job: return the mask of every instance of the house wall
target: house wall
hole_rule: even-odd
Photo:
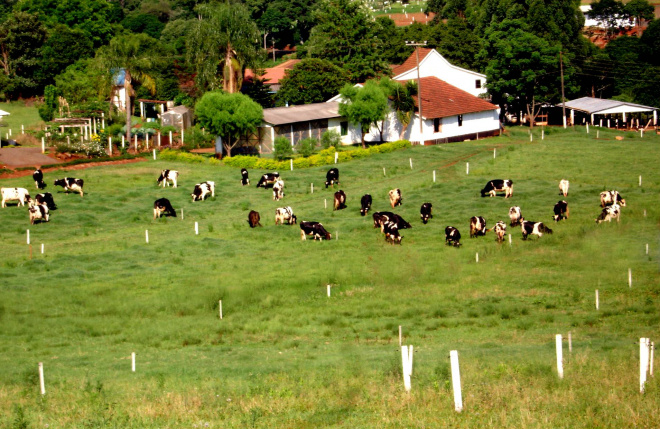
[[[361,142],[361,126],[358,124],[348,123],[348,131],[346,136],[341,136],[341,122],[347,121],[342,118],[334,118],[328,120],[328,130],[332,130],[338,133],[341,137],[341,141],[342,145],[349,145]]]

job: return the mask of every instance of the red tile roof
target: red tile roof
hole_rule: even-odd
[[[265,83],[270,85],[277,84],[284,76],[287,70],[293,69],[294,66],[302,60],[296,59],[292,59],[284,62],[274,67],[265,69],[264,74],[259,77]],[[251,80],[254,76],[254,72],[250,69],[246,69],[245,76],[244,75],[245,80]]]
[[[393,68],[392,72],[393,76],[397,76],[408,71],[415,69],[417,66],[417,61],[415,52],[413,52],[409,58],[402,64]],[[419,47],[419,61],[421,64],[422,60],[434,49],[427,48],[423,48]]]
[[[499,107],[487,101],[472,95],[435,77],[423,77],[421,82],[422,113],[424,118],[440,118],[469,113],[494,110]],[[415,97],[416,101],[417,106],[417,97]]]

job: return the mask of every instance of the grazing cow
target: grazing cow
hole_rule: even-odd
[[[248,222],[251,228],[255,228],[257,226],[262,226],[260,223],[260,217],[259,213],[253,210],[252,209],[249,213],[248,218]]]
[[[346,195],[344,191],[342,190],[338,190],[334,195],[334,209],[332,210],[340,210],[346,208]]]
[[[65,192],[68,193],[69,191],[78,192],[82,198],[83,196],[83,187],[84,183],[83,179],[79,179],[68,177],[56,180],[55,179],[54,185],[63,187]]]
[[[329,186],[333,186],[333,188],[335,184],[339,185],[339,172],[337,168],[332,168],[327,172],[326,177],[325,187],[328,188]]]
[[[400,216],[391,212],[376,212],[372,215],[374,222],[374,228],[381,228],[381,231],[383,231],[383,225],[388,222],[394,222],[397,226],[398,229],[408,229],[413,227]]]
[[[382,230],[385,235],[385,240],[390,243],[394,245],[395,244],[401,244],[402,238],[397,227],[396,223],[390,221],[383,224]]]
[[[1,188],[2,200],[1,204],[2,208],[6,207],[6,202],[11,201],[17,200],[21,206],[25,206],[26,203],[30,204],[31,198],[27,189],[23,188]]]
[[[33,205],[28,208],[30,221],[31,224],[35,224],[36,221],[45,222],[49,222],[49,210],[47,204],[36,204],[38,205]]]
[[[400,189],[393,189],[389,191],[389,196],[391,207],[393,208],[398,205],[402,205],[402,197]]]
[[[484,197],[488,195],[491,197],[495,197],[497,192],[505,192],[505,198],[511,197],[513,192],[513,185],[512,181],[507,179],[505,180],[499,179],[489,181],[486,185],[481,191],[481,196]]]
[[[41,170],[40,169],[36,169],[33,173],[32,177],[35,182],[37,189],[45,189],[47,185],[46,184],[43,180],[43,174]]]
[[[198,201],[203,201],[209,193],[213,198],[215,195],[215,183],[212,181],[207,181],[202,183],[196,184],[194,188],[193,193],[191,194],[193,202]]]
[[[461,235],[459,231],[459,230],[454,227],[448,225],[445,229],[445,237],[446,243],[447,245],[451,245],[455,247],[459,247],[461,245],[460,241]]]
[[[365,216],[370,209],[372,204],[372,198],[370,194],[366,194],[362,196],[361,201],[361,208],[360,210],[361,216]]]
[[[300,223],[301,233],[301,240],[306,240],[307,235],[313,236],[313,239],[322,241],[324,239],[331,240],[331,234],[327,232],[321,223],[317,222],[311,222],[303,221]]]
[[[266,188],[273,187],[273,186],[279,178],[280,176],[278,172],[274,172],[272,173],[267,173],[263,175],[262,176],[256,186],[257,188],[261,187]]]
[[[484,218],[480,216],[473,216],[470,220],[470,238],[473,238],[477,236],[481,236],[485,235],[487,231],[486,226],[486,222]]]
[[[617,204],[613,204],[613,205],[605,207],[602,211],[600,215],[596,220],[596,223],[600,224],[602,222],[606,221],[611,222],[612,219],[616,219],[618,223],[620,220],[620,206]]]
[[[282,208],[277,208],[275,214],[275,225],[281,224],[282,226],[285,222],[290,225],[297,223],[297,217],[294,215],[291,207],[284,207]]]
[[[615,204],[625,207],[626,205],[625,199],[622,198],[618,191],[614,190],[610,190],[612,191],[607,191],[601,192],[600,197],[601,203],[601,207],[609,206]]]
[[[522,218],[521,212],[521,208],[518,206],[512,206],[514,207],[510,207],[509,211],[510,223],[511,226],[515,226],[519,224]]]
[[[241,182],[242,186],[250,185],[249,184],[249,174],[247,169],[243,168],[241,170],[241,177],[242,175]]]
[[[279,179],[277,179],[273,186],[273,198],[276,202],[283,198],[284,194],[283,192],[284,184],[283,180]]]
[[[568,194],[569,188],[569,181],[564,179],[562,179],[559,183],[560,194],[562,194],[565,198]]]
[[[521,218],[521,227],[523,238],[525,241],[529,235],[536,235],[540,238],[544,234],[552,234],[553,231],[547,227],[541,222],[527,221]]]
[[[163,187],[169,186],[169,182],[172,182],[173,187],[176,188],[177,186],[178,175],[178,171],[165,169],[166,170],[162,170],[157,182],[160,187],[161,183]]]
[[[35,198],[35,203],[38,204],[46,204],[49,209],[50,210],[54,210],[58,208],[54,202],[54,200],[52,194],[47,192],[48,193],[41,193],[36,195]]]
[[[165,198],[160,198],[154,202],[154,207],[153,211],[154,219],[162,217],[160,215],[176,217],[176,212],[172,206],[169,200]]]
[[[502,221],[500,220],[495,224],[493,228],[492,228],[487,231],[495,231],[496,239],[498,243],[501,243],[504,239],[505,234],[506,236],[506,224]]]
[[[557,222],[562,219],[568,219],[569,217],[569,211],[568,204],[567,202],[562,200],[557,202],[554,207],[554,212],[553,219]]]
[[[432,212],[432,204],[430,203],[423,203],[420,209],[420,214],[423,224],[427,224],[428,220],[433,217]]]

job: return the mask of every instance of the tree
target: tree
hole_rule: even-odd
[[[281,85],[280,89],[277,93],[277,106],[284,106],[286,103],[294,105],[316,103],[323,102],[338,94],[341,88],[350,80],[347,72],[329,61],[313,58],[308,58],[295,65],[293,69],[287,71],[283,79],[280,80]]]
[[[654,6],[650,4],[647,0],[631,0],[629,3],[625,4],[624,9],[625,14],[629,16],[635,20],[635,24],[637,27],[637,36],[640,37],[642,33],[642,28],[643,21],[649,21],[653,19],[655,10]]]
[[[404,84],[386,78],[382,78],[380,85],[386,92],[399,122],[403,125],[400,134],[399,138],[402,139],[404,134],[412,120],[415,112],[415,101],[414,97],[418,95],[418,89],[416,81],[409,80]]]
[[[642,35],[640,41],[646,52],[645,57],[649,63],[656,66],[660,66],[660,18],[652,21]]]
[[[48,37],[41,49],[41,57],[39,60],[40,69],[38,75],[38,80],[43,84],[52,84],[56,75],[60,74],[70,65],[79,60],[92,57],[94,55],[93,44],[85,32],[80,29],[72,29],[65,25],[61,24],[57,24],[48,30]]]
[[[599,22],[607,28],[607,32],[609,37],[613,36],[614,31],[619,25],[619,21],[625,17],[623,2],[616,0],[598,0],[591,3],[591,8],[589,15],[594,19]]]
[[[263,120],[263,108],[247,96],[239,93],[227,93],[214,91],[205,93],[195,105],[195,113],[199,124],[212,134],[221,137],[226,156],[231,157],[231,151],[238,143],[241,136],[256,130]]]
[[[251,19],[247,9],[243,4],[215,3],[206,5],[201,5],[196,8],[200,18],[195,24],[188,36],[187,45],[187,59],[194,67],[197,73],[197,84],[204,89],[215,89],[219,88],[218,72],[221,71],[221,77],[222,89],[230,93],[236,93],[240,87],[243,77],[243,68],[248,67],[255,67],[258,62],[258,48],[260,40],[260,35],[255,23]]]
[[[55,77],[55,80],[58,90],[71,106],[91,101],[96,101],[107,100],[110,95],[109,86],[107,80],[107,70],[102,70],[94,64],[94,59],[82,59],[67,67],[62,73]]]
[[[156,49],[158,41],[144,34],[138,34],[117,36],[110,41],[109,45],[103,47],[97,51],[98,66],[102,69],[117,74],[122,68],[125,73],[124,87],[126,94],[126,140],[131,141],[131,115],[132,111],[131,98],[134,92],[133,83],[137,81],[154,93],[156,89],[155,84],[155,77],[153,72],[161,61],[160,54]]]
[[[361,125],[361,139],[362,147],[366,149],[365,136],[369,131],[372,125],[384,120],[388,111],[388,99],[384,90],[376,81],[370,80],[361,88],[349,85],[344,86],[340,92],[342,99],[339,105],[339,114],[345,117],[351,122],[356,123]]]

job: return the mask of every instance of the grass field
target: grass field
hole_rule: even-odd
[[[660,136],[632,134],[617,142],[614,131],[576,130],[546,129],[543,142],[537,129],[531,143],[526,130],[517,127],[506,137],[429,147],[417,147],[339,165],[342,189],[348,194],[347,210],[332,212],[332,191],[323,187],[327,167],[280,172],[286,184],[284,201],[272,202],[272,192],[254,187],[262,171],[250,171],[253,186],[242,188],[238,169],[157,161],[48,174],[46,180],[58,206],[49,223],[29,225],[27,211],[13,205],[1,210],[0,241],[0,427],[69,428],[411,428],[589,428],[660,428],[660,396],[657,378],[650,378],[645,394],[639,394],[639,337],[657,341],[660,324],[659,227],[660,213]],[[497,244],[493,235],[469,239],[469,217],[483,215],[489,224],[506,219],[511,205],[520,205],[525,219],[547,222],[555,233],[523,241],[519,228],[511,229],[512,243]],[[395,187],[402,189],[403,205],[394,209],[412,224],[400,246],[387,245],[369,216],[359,217],[359,199],[365,192],[374,196],[374,210],[390,210],[386,192]],[[301,220],[320,220],[333,235],[333,241],[301,241],[298,226],[274,226],[275,207],[291,206]],[[627,201],[619,223],[596,225],[601,190],[618,189]],[[465,411],[453,411],[448,351],[459,350]],[[415,345],[412,393],[403,390],[398,332],[401,324],[405,343]],[[570,219],[555,225],[551,217],[560,178],[570,179]],[[493,178],[511,178],[515,185],[512,199],[479,197],[479,190]],[[58,192],[52,180],[68,175],[85,179],[86,197]],[[564,380],[557,378],[554,334],[572,335],[572,353],[564,343]],[[217,197],[192,204],[190,194],[195,182],[215,180]],[[152,219],[153,200],[167,196],[180,214],[177,218]],[[179,188],[156,188],[156,178],[163,167],[180,171]],[[463,235],[462,248],[444,246],[444,227],[457,226]],[[419,219],[419,205],[432,201],[435,217],[425,226]],[[261,212],[263,228],[249,229],[246,216],[251,209]],[[35,188],[29,177],[1,180],[0,185]],[[44,362],[47,395],[39,395],[37,362]],[[137,372],[131,373],[131,351],[137,354]],[[600,291],[600,311],[594,305],[595,289]],[[25,239],[28,228],[32,244],[32,259]],[[218,300],[222,300],[223,320],[218,319]],[[628,269],[632,269],[633,287],[628,288]],[[332,297],[326,297],[326,284],[332,284]]]
[[[43,126],[43,122],[39,116],[37,109],[33,106],[26,106],[24,102],[20,101],[14,101],[16,102],[4,103],[0,103],[0,109],[10,113],[10,115],[4,117],[0,125],[0,132],[3,139],[4,139],[11,128],[11,138],[21,140],[19,136],[21,135],[21,126],[24,126],[25,131],[32,130],[38,130],[39,126]]]

